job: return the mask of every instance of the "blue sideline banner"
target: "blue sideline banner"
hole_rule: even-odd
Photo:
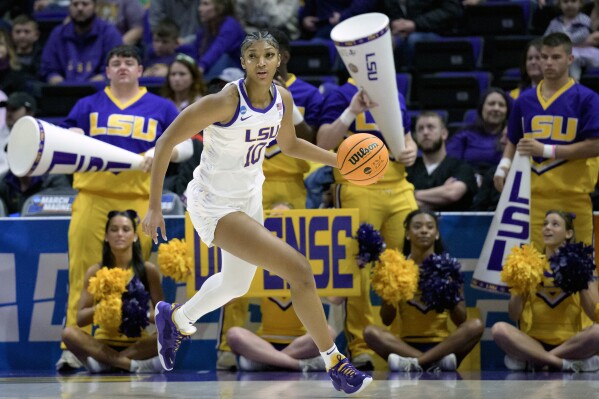
[[[67,246],[68,218],[55,217],[51,218],[0,218],[0,371],[23,370],[53,370],[60,353],[59,343],[67,300],[68,265]],[[472,214],[443,214],[440,219],[441,234],[450,253],[460,259],[465,275],[465,294],[468,307],[478,306],[486,328],[481,347],[481,367],[486,370],[503,369],[503,355],[491,340],[490,329],[495,322],[507,320],[507,296],[474,289],[469,285],[491,221],[492,214]],[[189,342],[183,344],[175,367],[201,370],[215,368],[217,328],[220,311],[218,310],[205,316],[197,323],[198,331]],[[185,300],[185,285],[177,285],[169,279],[164,279],[165,296],[168,301]],[[167,217],[166,223],[169,238],[183,238],[185,222],[182,216]],[[348,249],[345,254],[350,257],[356,255]],[[372,301],[380,303],[380,299],[373,294]],[[258,316],[252,316],[251,322],[259,322]],[[343,325],[333,325],[340,331]],[[251,315],[260,314],[252,310]],[[331,243],[327,238],[323,243]]]

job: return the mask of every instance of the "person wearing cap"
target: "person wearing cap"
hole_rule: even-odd
[[[46,191],[52,189],[66,189],[71,188],[71,184],[65,175],[56,175],[30,176],[19,177],[13,174],[8,168],[7,155],[6,149],[10,132],[17,121],[24,116],[34,116],[37,109],[36,99],[26,92],[14,92],[9,96],[7,100],[0,102],[0,107],[6,108],[6,124],[0,131],[0,199],[5,203],[7,214],[18,216],[25,202],[29,197],[42,191]]]
[[[226,84],[231,82],[236,81],[244,77],[244,73],[241,69],[233,67],[229,67],[224,69],[220,74],[220,75],[209,80],[207,92],[211,94],[219,92]]]
[[[4,101],[0,101],[0,108],[6,108],[6,123],[0,130],[0,178],[4,177],[8,171],[7,151],[7,147],[10,131],[18,119],[27,115],[34,116],[37,109],[36,101],[33,96],[25,92],[14,92]]]

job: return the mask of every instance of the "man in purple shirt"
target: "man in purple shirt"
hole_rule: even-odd
[[[104,21],[96,16],[95,7],[95,0],[71,0],[69,6],[70,22],[53,29],[42,53],[40,73],[44,80],[51,84],[58,84],[64,82],[77,82],[104,81],[104,74],[105,58],[109,51],[122,43],[121,35],[113,25]]]

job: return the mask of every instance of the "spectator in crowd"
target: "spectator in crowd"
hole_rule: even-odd
[[[12,215],[17,215],[21,213],[24,203],[29,197],[42,191],[46,191],[54,189],[68,189],[72,187],[65,175],[56,175],[28,176],[18,177],[8,170],[8,165],[6,161],[6,146],[8,137],[1,133],[0,137],[5,137],[6,141],[0,139],[0,144],[2,147],[0,153],[0,184],[0,197],[7,206],[7,214]],[[35,99],[29,94],[25,92],[15,92],[10,95],[6,101],[0,102],[0,107],[6,108],[6,125],[3,130],[6,130],[9,134],[17,120],[24,116],[35,116],[37,105]]]
[[[39,31],[37,22],[29,16],[23,14],[18,16],[14,19],[11,33],[15,48],[16,55],[21,65],[21,69],[29,76],[29,79],[37,79],[41,61],[42,48],[39,42]]]
[[[495,211],[501,194],[496,188],[494,184],[494,177],[496,168],[489,168],[482,176],[482,180],[478,191],[474,197],[471,209],[472,211],[491,212]],[[501,151],[504,151],[508,140],[507,137],[507,129],[504,129],[501,135],[500,143]]]
[[[190,44],[194,42],[197,33],[201,26],[198,16],[198,14],[193,11],[198,9],[201,0],[153,0],[150,2],[149,15],[149,24],[153,33],[160,22],[167,18],[174,21],[178,24],[180,34],[179,41],[179,45]]]
[[[298,17],[300,0],[236,0],[236,13],[239,19],[244,25],[246,32],[250,33],[260,30],[267,30],[273,28],[283,31],[290,39],[294,40],[299,38],[299,32]]]
[[[543,77],[541,67],[541,58],[540,49],[542,45],[542,38],[536,38],[528,43],[523,56],[520,68],[520,82],[517,87],[509,92],[511,98],[516,99],[524,91],[536,87]]]
[[[139,42],[143,35],[143,20],[145,12],[139,0],[96,0],[96,12],[99,17],[115,26],[121,34],[123,44],[134,45]]]
[[[228,83],[239,80],[245,76],[244,70],[238,68],[230,67],[223,70],[220,75],[209,80],[207,84],[207,92],[210,94],[217,93]]]
[[[121,35],[113,25],[97,17],[95,12],[96,0],[71,0],[69,6],[70,21],[53,29],[48,40],[45,45],[42,54],[40,74],[47,83],[58,84],[64,81],[71,82],[103,81],[106,56],[112,48],[122,43]]]
[[[34,116],[37,109],[37,103],[33,96],[25,92],[15,92],[10,97],[10,102],[4,93],[0,91],[0,111],[2,118],[0,130],[0,178],[4,177],[8,171],[7,147],[10,131],[17,120],[26,115]]]
[[[465,161],[474,168],[479,184],[482,176],[488,168],[495,168],[499,162],[502,154],[500,144],[501,133],[506,127],[511,105],[511,101],[503,90],[491,86],[481,96],[477,109],[477,119],[473,124],[455,133],[447,142],[447,155]]]
[[[171,100],[175,104],[179,111],[181,111],[194,102],[200,99],[207,92],[207,88],[200,70],[198,69],[196,61],[191,57],[185,54],[178,53],[173,62],[168,66],[165,83],[161,90],[161,95],[166,98]]]
[[[491,332],[495,342],[506,354],[504,359],[505,365],[509,370],[518,371],[541,369],[546,367],[551,370],[564,371],[599,371],[599,356],[597,356],[597,343],[599,339],[599,326],[593,323],[596,317],[595,307],[599,301],[596,277],[588,283],[588,288],[575,293],[567,293],[557,286],[552,277],[545,277],[533,293],[527,294],[512,294],[509,299],[508,310],[509,317],[520,326],[517,327],[505,322],[499,322],[493,325]],[[550,209],[546,214],[542,228],[543,236],[543,245],[546,258],[556,255],[564,244],[576,241],[572,213]]]
[[[418,291],[413,299],[396,303],[383,302],[380,311],[381,318],[385,326],[393,326],[389,329],[374,325],[367,326],[364,332],[365,340],[372,349],[383,358],[388,359],[388,366],[391,371],[420,371],[426,370],[455,371],[465,357],[469,354],[479,341],[484,331],[484,326],[479,319],[468,319],[463,293],[463,283],[460,292],[460,297],[449,303],[440,311],[422,300],[423,293]],[[437,215],[431,212],[419,209],[410,213],[404,222],[405,230],[404,255],[410,258],[420,267],[433,254],[440,255],[445,252],[441,241]],[[450,319],[457,328],[451,333],[448,326]],[[399,322],[393,323],[397,317]]]
[[[26,85],[27,81],[27,75],[22,69],[20,62],[17,55],[9,32],[2,29],[0,29],[0,90],[7,94],[10,94],[16,91],[24,91],[27,89]]]
[[[424,1],[408,0],[404,1],[388,0],[383,0],[383,7],[385,14],[389,16],[391,31],[394,37],[394,43],[400,53],[401,65],[409,66],[412,64],[416,41],[435,40],[452,29],[462,14],[462,6],[460,0],[432,0]]]
[[[397,159],[390,159],[385,175],[377,184],[368,186],[357,186],[351,184],[341,176],[338,170],[334,170],[335,182],[333,186],[335,206],[343,208],[359,208],[360,223],[366,222],[373,225],[375,229],[380,230],[388,248],[402,249],[404,231],[402,224],[407,214],[418,207],[414,195],[414,187],[406,178],[406,167],[413,165],[416,159],[417,149],[409,129],[405,132],[393,132],[397,134],[405,134],[405,149]],[[317,135],[317,144],[325,149],[336,149],[344,138],[357,133],[368,133],[384,139],[368,109],[375,105],[363,90],[359,90],[352,78],[347,83],[325,95],[323,106],[319,122],[320,126]],[[374,318],[371,299],[370,271],[372,266],[369,264],[360,269],[361,277],[360,296],[348,297],[345,304],[346,311],[345,330],[348,341],[348,349],[353,363],[359,368],[368,369],[373,368],[372,352],[363,340],[363,331],[366,326],[374,324]],[[398,99],[404,127],[411,126],[403,95],[399,94]]]
[[[178,43],[179,29],[176,23],[169,19],[165,19],[158,24],[156,28],[152,33],[152,45],[147,49],[144,61],[144,76],[161,77],[166,77],[168,72],[168,66],[174,61],[177,54],[176,51],[179,46]]]
[[[414,164],[406,169],[408,176],[408,181],[413,184],[415,189],[414,194],[420,209],[425,209],[439,211],[468,211],[472,205],[472,201],[478,189],[473,169],[465,162],[447,155],[445,145],[448,136],[448,132],[442,119],[438,113],[431,111],[426,111],[418,116],[415,128],[415,140],[422,153],[416,160]]]
[[[195,47],[199,66],[207,81],[217,76],[227,67],[235,67],[240,68],[240,46],[245,37],[245,32],[241,24],[235,17],[235,12],[233,0],[202,0],[198,8],[199,17],[203,27],[197,34],[195,43]]]
[[[354,16],[374,10],[375,3],[367,0],[338,0],[328,1],[304,0],[304,6],[300,12],[301,29],[307,38],[312,38],[330,40],[330,33],[335,26],[342,21]]]
[[[272,140],[266,147],[266,156],[262,167],[265,178],[262,188],[262,204],[264,209],[272,209],[275,204],[288,203],[295,209],[304,209],[306,205],[306,189],[304,183],[304,174],[309,171],[310,167],[307,161],[291,157],[282,153],[276,140]],[[290,91],[294,104],[293,121],[297,136],[310,142],[314,141],[323,99],[317,88],[302,80],[288,71],[287,65],[291,57],[289,39],[285,32],[270,28],[269,32],[279,44],[280,62],[275,78],[274,83]],[[222,369],[227,369],[231,367],[231,363],[226,361],[229,348],[227,342],[229,328],[233,326],[242,326],[245,320],[247,312],[247,301],[240,297],[224,307],[224,315],[221,319],[221,334],[219,344],[219,355],[217,366]]]
[[[67,327],[75,325],[78,301],[87,267],[100,259],[100,244],[104,237],[105,214],[114,209],[132,209],[141,215],[145,214],[148,202],[149,184],[149,171],[153,158],[153,149],[157,140],[179,113],[172,102],[150,93],[144,88],[139,86],[139,79],[142,73],[141,60],[136,48],[132,46],[117,46],[109,52],[106,65],[106,75],[110,83],[104,90],[79,100],[61,125],[100,140],[139,154],[145,154],[141,170],[124,171],[117,174],[110,172],[93,172],[75,173],[73,186],[79,191],[73,204],[68,236],[69,246],[69,294],[66,323]],[[185,141],[173,151],[171,161],[178,162],[186,159],[192,154],[191,141]],[[79,366],[70,353],[63,353],[56,368]],[[144,258],[148,259],[151,248],[150,240],[144,235],[140,235]]]
[[[230,327],[227,332],[227,341],[238,358],[239,369],[243,371],[262,371],[268,369],[282,369],[298,371],[325,371],[325,365],[316,345],[297,316],[289,297],[269,297],[260,299],[260,307],[262,318],[262,322],[256,333],[241,326]],[[294,209],[287,203],[275,203],[272,208],[274,215],[283,214],[285,210]],[[335,332],[329,325],[329,331],[332,339],[335,340]]]
[[[495,187],[501,192],[516,149],[520,155],[531,157],[531,240],[538,249],[543,246],[542,227],[546,211],[550,209],[568,209],[577,215],[574,223],[578,237],[584,243],[591,244],[593,239],[593,226],[592,203],[589,195],[594,190],[599,170],[598,160],[599,152],[599,96],[591,90],[575,82],[568,74],[568,69],[573,61],[571,40],[563,33],[553,33],[543,38],[541,50],[541,64],[544,78],[535,91],[526,91],[516,100],[510,115],[508,126],[508,141],[494,178]]]
[[[591,26],[592,22],[590,17],[581,11],[583,0],[558,0],[558,5],[563,15],[555,17],[550,23],[545,32],[545,36],[557,32],[564,33],[569,36],[573,46],[572,52],[574,60],[570,67],[569,73],[575,80],[579,80],[582,74],[582,70],[587,67],[599,67],[599,48],[593,47],[598,43],[593,43],[595,39],[590,37],[592,30]]]
[[[136,232],[138,221],[137,213],[131,210],[123,211],[112,210],[108,213],[102,246],[102,254],[101,261],[89,267],[86,272],[77,311],[77,326],[66,327],[62,334],[63,340],[68,348],[91,373],[97,373],[113,371],[126,371],[134,373],[157,373],[163,371],[158,357],[156,333],[148,335],[144,326],[128,325],[126,330],[113,331],[100,324],[92,336],[78,327],[91,326],[99,305],[89,291],[90,282],[102,268],[119,268],[131,272],[131,278],[127,283],[128,290],[122,295],[123,310],[126,302],[143,298],[154,305],[164,298],[161,283],[161,276],[157,267],[149,262],[144,262],[139,237]],[[153,306],[149,309],[148,302],[136,305],[148,311],[149,316],[145,323],[154,322]]]

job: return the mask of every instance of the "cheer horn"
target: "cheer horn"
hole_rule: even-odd
[[[358,85],[365,90],[370,98],[379,105],[369,110],[373,116],[393,156],[397,159],[405,147],[404,140],[404,132],[396,82],[396,73],[394,64],[391,34],[389,27],[389,19],[386,15],[379,13],[366,13],[345,20],[331,30],[331,37],[344,63],[351,75]]]
[[[20,177],[27,176],[39,176],[47,173],[54,174],[70,174],[76,172],[109,171],[114,172],[136,169],[140,169],[143,156],[112,145],[29,116],[19,119],[12,128],[8,144],[8,159],[9,167],[13,174]]]

